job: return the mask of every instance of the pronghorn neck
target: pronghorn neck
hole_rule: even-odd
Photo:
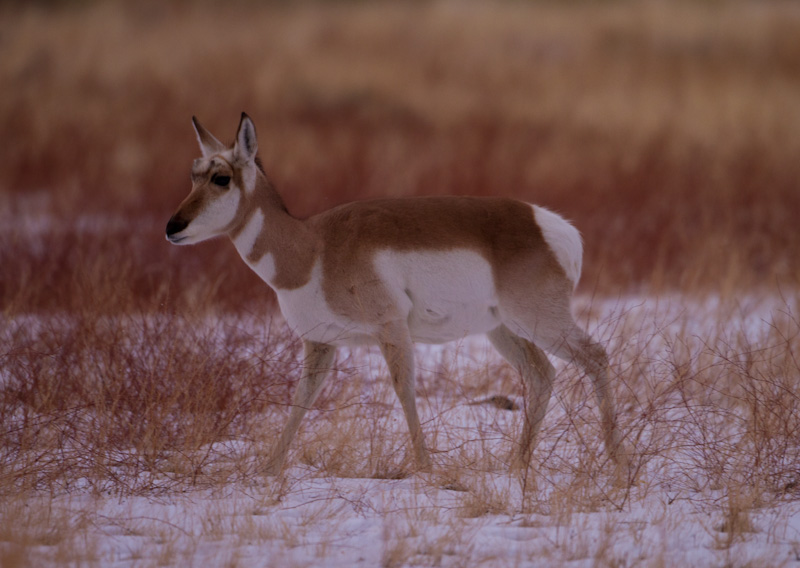
[[[247,229],[253,217],[259,212],[268,217],[291,217],[282,198],[263,172],[260,167],[255,168],[255,174],[249,184],[246,175],[239,175],[245,187],[242,191],[237,214],[228,231],[229,236],[235,243],[241,234]]]
[[[242,259],[264,280],[273,288],[295,288],[301,286],[307,282],[318,248],[316,240],[301,220],[295,218],[290,214],[278,192],[259,168],[256,173],[254,187],[250,190],[243,191],[236,223],[228,233]]]

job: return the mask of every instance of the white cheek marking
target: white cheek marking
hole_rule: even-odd
[[[229,192],[206,205],[197,217],[192,223],[196,228],[197,233],[204,233],[201,238],[208,238],[222,233],[235,217],[237,212],[240,198],[238,192]]]
[[[182,237],[181,244],[193,244],[221,235],[234,218],[238,210],[239,197],[238,193],[205,204],[180,235]]]
[[[580,278],[582,263],[583,246],[580,234],[570,223],[555,213],[539,206],[532,205],[535,221],[539,226],[548,245],[555,255],[570,281],[576,286]]]

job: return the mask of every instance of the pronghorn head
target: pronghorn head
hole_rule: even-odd
[[[244,204],[255,189],[258,166],[256,161],[257,143],[255,128],[252,120],[243,112],[233,147],[228,148],[209,132],[193,117],[193,123],[202,154],[201,158],[195,160],[192,167],[192,190],[169,221],[166,228],[167,239],[174,244],[193,244],[220,235],[226,234],[235,229],[243,214]]]

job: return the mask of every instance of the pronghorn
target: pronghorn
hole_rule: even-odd
[[[416,409],[413,342],[442,343],[485,332],[493,346],[521,374],[525,388],[524,430],[515,460],[526,467],[551,395],[554,370],[544,351],[581,366],[593,382],[600,409],[606,449],[622,473],[627,460],[617,425],[605,350],[573,322],[569,303],[581,272],[582,242],[577,230],[558,215],[542,207],[504,198],[436,197],[380,200],[349,203],[303,220],[292,216],[267,178],[257,157],[257,139],[253,121],[243,112],[233,146],[224,145],[192,117],[202,155],[192,165],[192,190],[166,225],[166,237],[173,244],[193,244],[218,235],[228,235],[244,261],[274,290],[283,316],[304,344],[304,366],[286,425],[266,465],[266,474],[279,474],[301,420],[317,396],[333,361],[335,347],[348,344],[378,344],[384,357],[408,423],[416,465],[420,471],[429,471],[432,465]]]

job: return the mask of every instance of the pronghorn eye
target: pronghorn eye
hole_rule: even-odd
[[[228,185],[230,181],[230,176],[226,176],[218,175],[219,176],[214,176],[211,181],[216,185],[222,187],[224,187]]]

